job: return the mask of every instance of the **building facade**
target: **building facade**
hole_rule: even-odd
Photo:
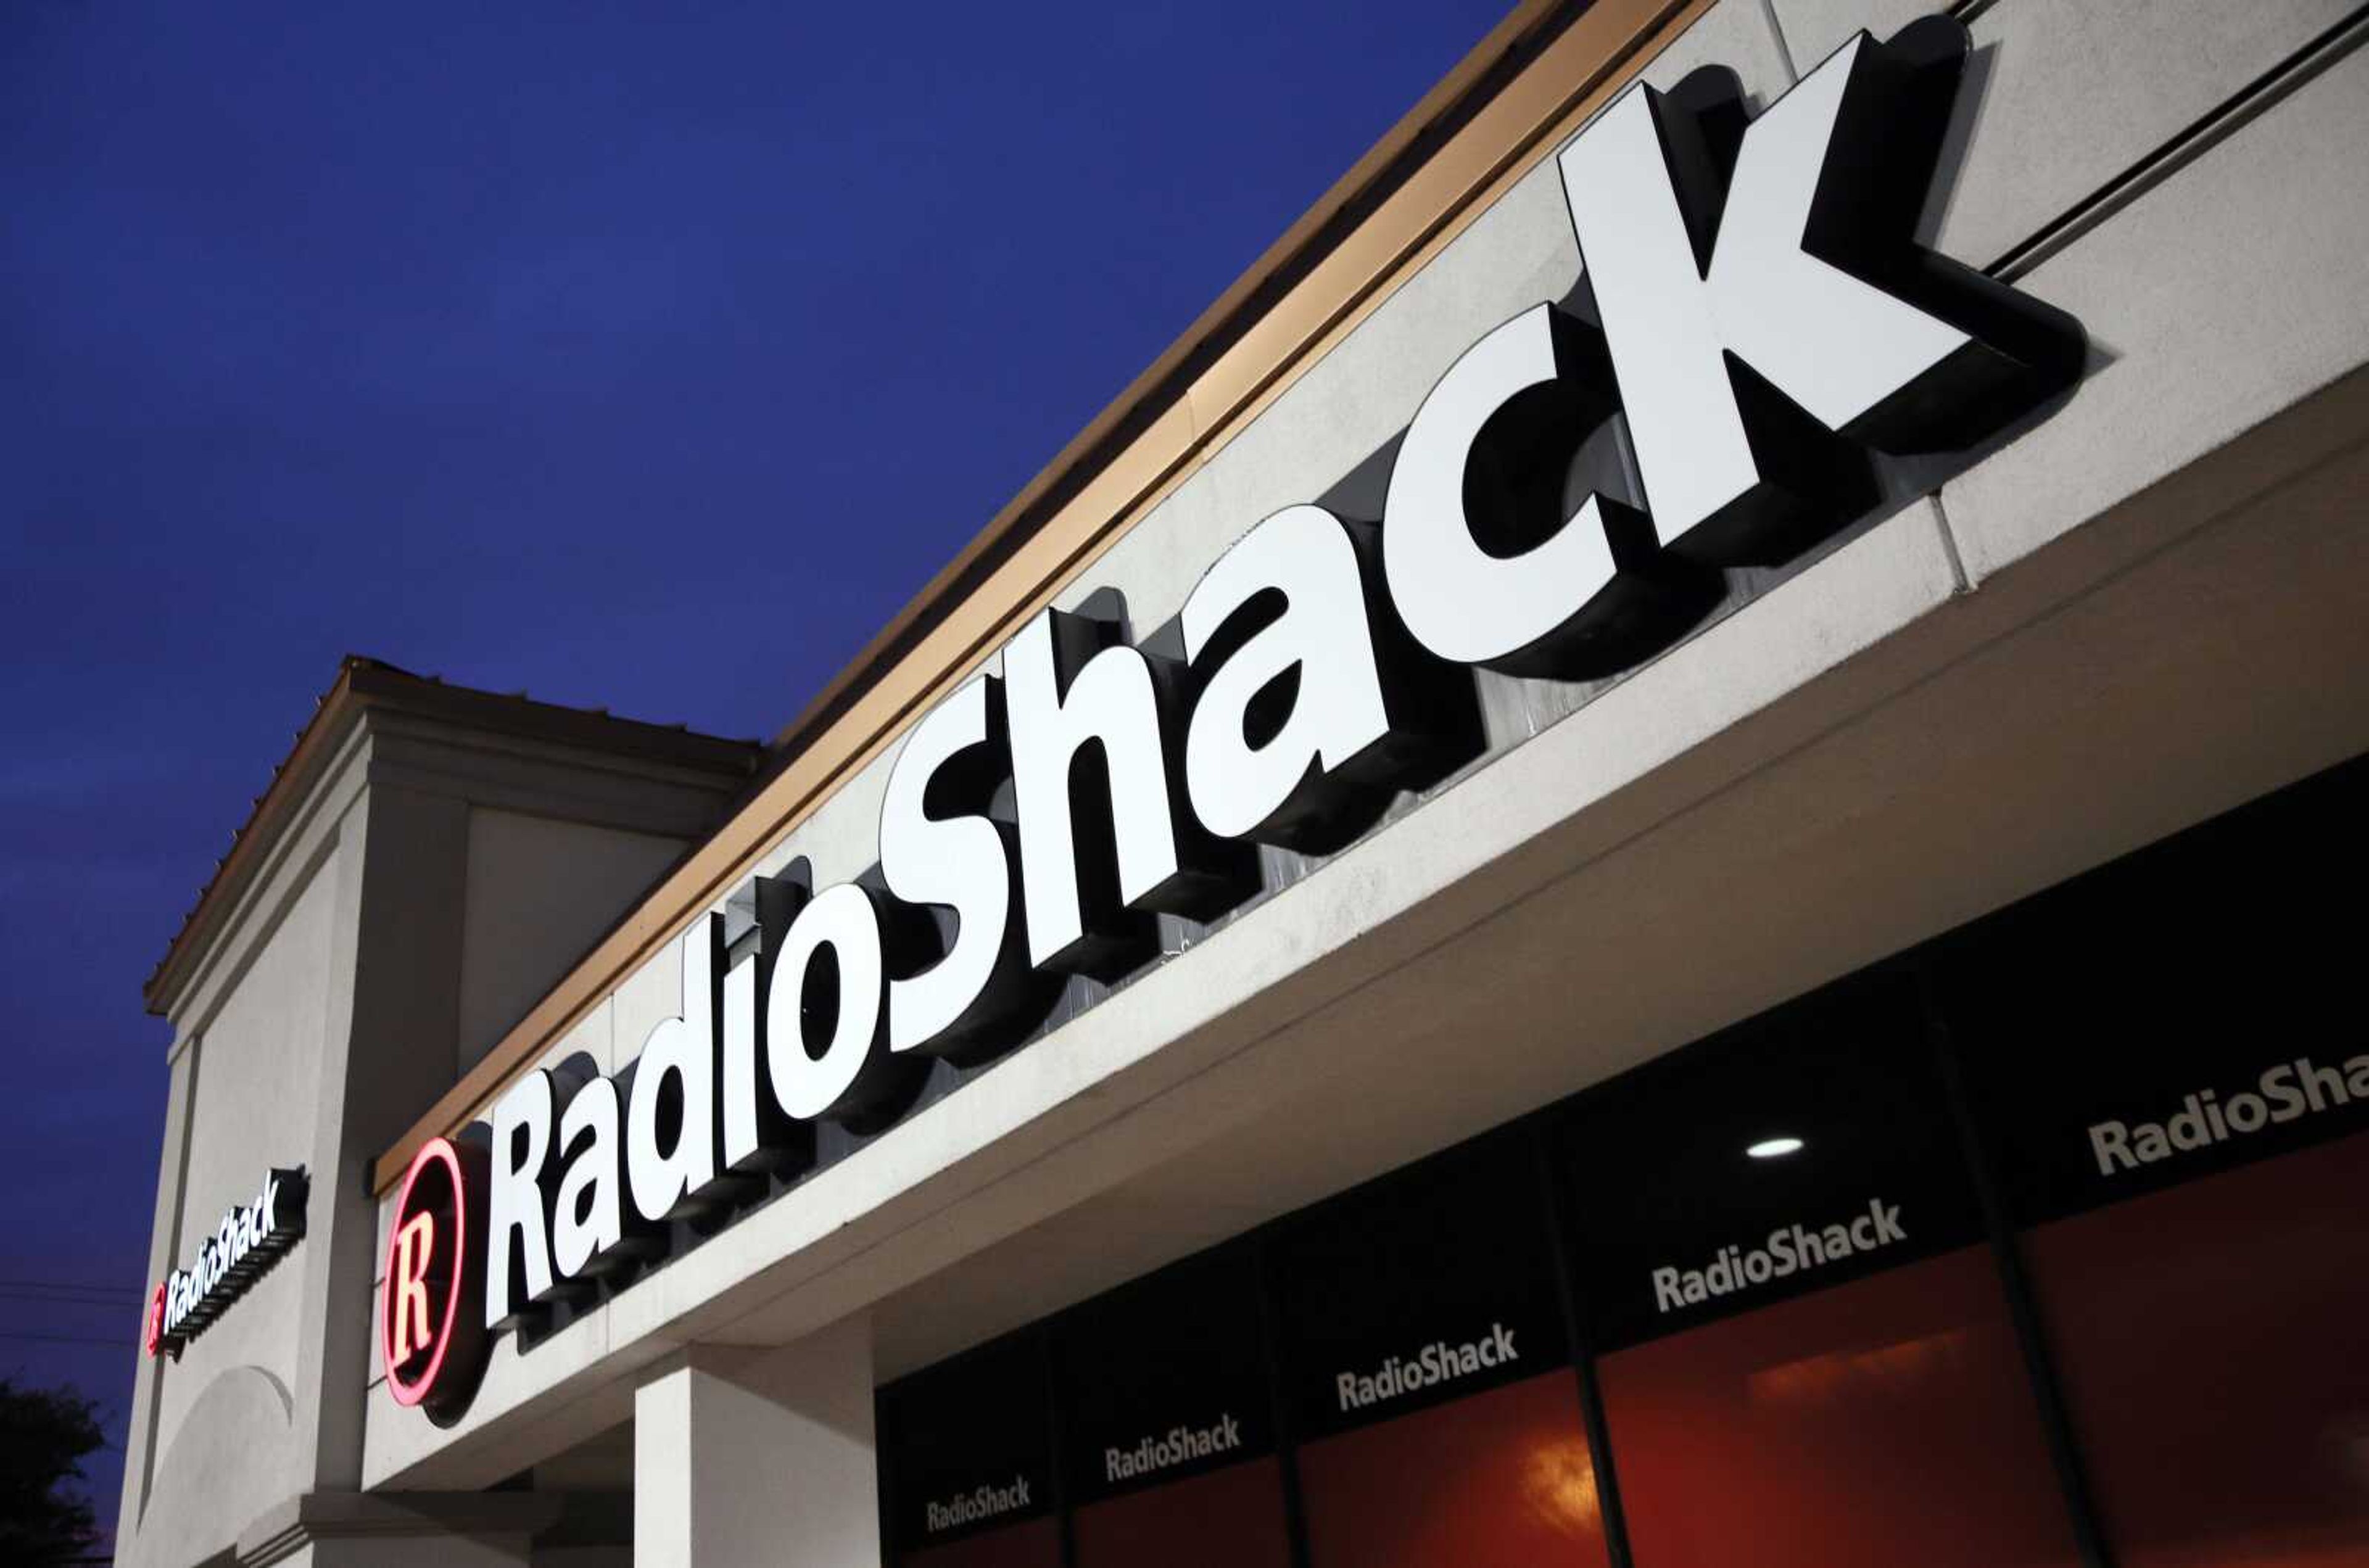
[[[2344,4],[2126,0],[1603,0],[1522,6],[1026,489],[808,711],[763,748],[475,692],[349,660],[149,985],[176,1040],[119,1549],[139,1563],[1422,1564],[2369,1564],[2368,1042],[2346,1018],[2369,779],[2369,13]]]

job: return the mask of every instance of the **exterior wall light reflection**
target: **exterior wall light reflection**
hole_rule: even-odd
[[[1745,1151],[1748,1157],[1757,1160],[1773,1160],[1795,1154],[1805,1147],[1803,1140],[1796,1137],[1781,1136],[1765,1139],[1751,1145]]]

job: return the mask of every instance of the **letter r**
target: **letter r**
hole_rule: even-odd
[[[426,1277],[434,1247],[434,1215],[422,1211],[405,1222],[396,1233],[386,1286],[391,1330],[390,1369],[401,1367],[430,1340],[429,1291]]]

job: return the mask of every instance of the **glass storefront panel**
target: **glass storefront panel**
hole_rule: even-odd
[[[1560,1369],[1394,1420],[1321,1439],[1299,1451],[1312,1563],[1372,1568],[1424,1568],[1451,1564],[1571,1564],[1595,1568],[1608,1562],[1603,1518],[1582,1422],[1574,1375]]]
[[[2352,825],[2369,791],[2367,759],[2017,906],[1551,1108],[1127,1286],[883,1392],[884,1489],[898,1562],[935,1568],[1225,1562],[1229,1568],[1409,1568],[1523,1563],[1608,1568],[1617,1529],[1635,1568],[2076,1568],[2089,1539],[2119,1568],[2369,1568],[2369,1044],[2346,1008],[2361,943],[2341,895],[2369,880],[2369,839]]]
[[[2008,1310],[1913,987],[1893,972],[1854,980],[1667,1059],[1582,1101],[1561,1131],[1577,1271],[1631,1553],[1639,1568],[1726,1568],[1734,1562],[1824,1568],[2074,1564],[2077,1551]]]
[[[1061,1568],[1060,1522],[1055,1509],[1048,1406],[1047,1350],[1041,1332],[1016,1334],[883,1390],[876,1411],[888,1550],[910,1568]]]
[[[1291,1559],[1284,1517],[1283,1485],[1278,1463],[1271,1455],[1207,1474],[1083,1505],[1074,1514],[1075,1562],[1082,1568],[1199,1568],[1215,1563],[1229,1568],[1288,1568]]]
[[[2096,1505],[2122,1568],[2369,1568],[2369,1043],[2353,1016],[2362,937],[2346,900],[2369,867],[2369,838],[2359,826],[2369,778],[2356,764],[2159,846],[1997,918],[1951,948],[1949,973],[1970,1082],[2002,1176]]]
[[[1219,1562],[1231,1568],[1288,1568],[1290,1561],[1283,1478],[1273,1455],[1272,1390],[1253,1257],[1245,1248],[1219,1250],[1092,1301],[1064,1316],[1053,1329],[1066,1496],[1073,1505],[1074,1568],[1190,1568]]]
[[[898,1560],[913,1568],[1058,1568],[1061,1562],[1059,1523],[1048,1516],[982,1532],[934,1547],[924,1547],[910,1551]]]
[[[1488,1139],[1398,1175],[1283,1229],[1274,1253],[1310,1564],[1318,1568],[1608,1564],[1605,1530],[1569,1353],[1534,1143],[1520,1136]]]

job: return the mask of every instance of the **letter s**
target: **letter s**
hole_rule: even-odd
[[[1001,681],[982,674],[961,687],[912,727],[891,771],[884,797],[878,840],[882,878],[889,893],[903,904],[950,910],[955,929],[944,956],[918,973],[888,980],[888,1048],[893,1054],[917,1050],[968,1061],[995,1025],[1028,1003],[1038,988],[1030,985],[1024,917],[1013,892],[1018,844],[1013,829],[987,816],[990,797],[1009,770]]]
[[[2262,1074],[2260,1082],[2261,1093],[2273,1105],[2270,1119],[2276,1124],[2293,1120],[2305,1114],[2308,1105],[2307,1097],[2297,1084],[2293,1065],[2281,1065]]]

